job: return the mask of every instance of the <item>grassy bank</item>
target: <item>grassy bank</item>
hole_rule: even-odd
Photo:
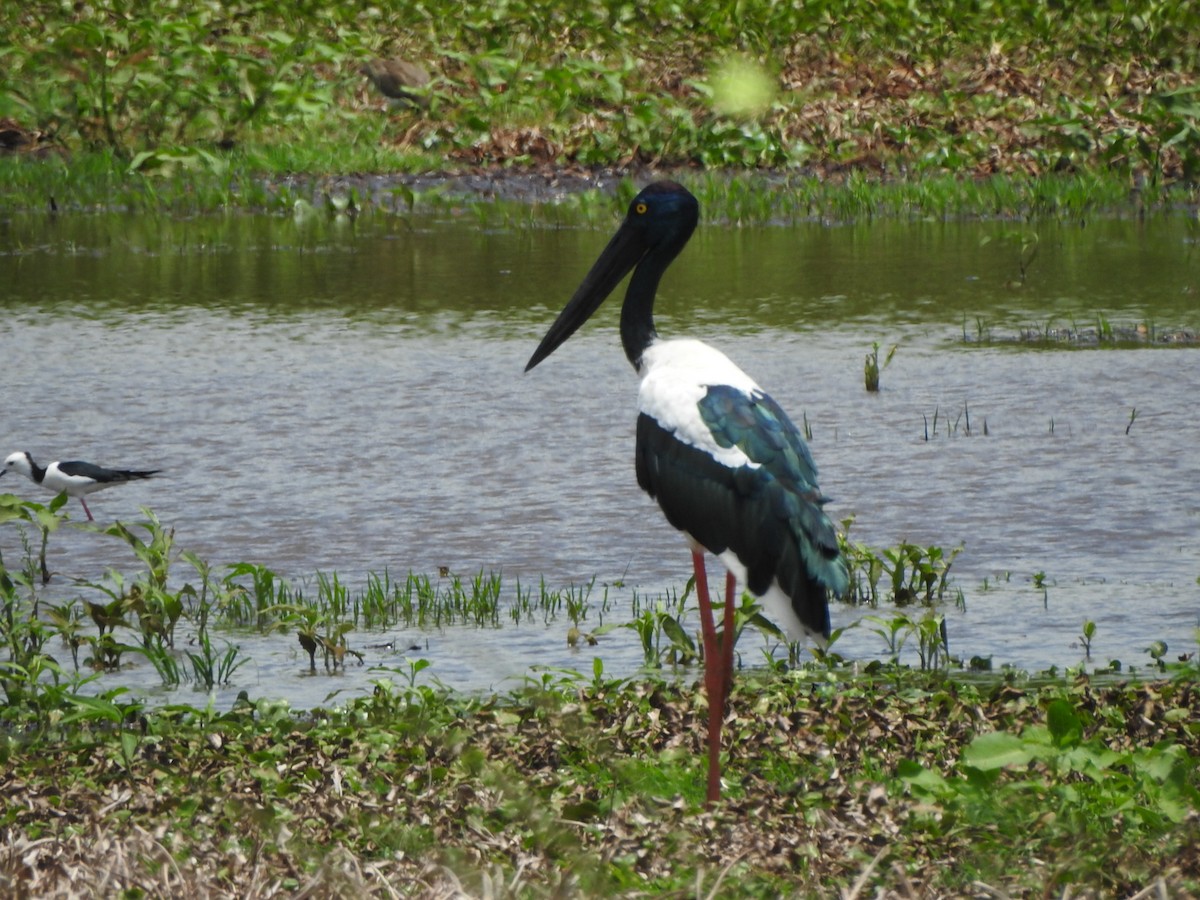
[[[703,810],[705,702],[696,680],[698,649],[685,622],[686,589],[674,605],[652,604],[587,616],[590,589],[502,591],[499,576],[372,578],[357,592],[328,572],[303,594],[260,565],[217,567],[182,549],[152,513],[136,525],[76,525],[63,517],[65,495],[46,505],[0,497],[0,523],[26,550],[23,559],[0,560],[0,790],[0,890],[12,895],[383,896],[641,896],[647,893],[703,897],[888,891],[905,896],[1158,892],[1157,896],[1200,892],[1200,701],[1196,657],[1181,647],[1152,647],[1148,666],[1031,675],[956,659],[947,652],[939,608],[956,594],[948,577],[956,552],[908,545],[879,551],[847,541],[854,603],[881,607],[867,624],[896,649],[891,658],[854,667],[832,649],[740,673],[726,719],[725,799],[712,811]],[[239,680],[239,633],[273,634],[308,651],[314,671],[352,664],[364,642],[403,627],[410,635],[454,625],[512,629],[557,617],[572,624],[567,640],[586,640],[598,621],[638,632],[647,668],[632,678],[613,678],[597,656],[589,672],[529,668],[522,688],[502,693],[459,694],[426,679],[418,642],[403,656],[407,667],[376,668],[373,692],[321,708],[294,712],[251,677],[231,710],[188,699]],[[98,585],[47,579],[46,555],[62,528],[82,528],[114,542],[114,570]],[[140,700],[111,679],[154,680],[163,687],[157,705]],[[918,646],[920,669],[901,664],[898,646]],[[759,628],[752,609],[742,608],[738,625]]]
[[[702,810],[704,704],[696,687],[547,674],[509,696],[472,699],[425,687],[383,688],[340,709],[296,716],[268,700],[248,701],[227,714],[181,707],[150,713],[112,698],[77,701],[48,723],[0,736],[0,783],[7,799],[1,819],[0,882],[10,894],[254,896],[301,892],[306,896],[772,896],[795,894],[921,896],[1186,896],[1200,891],[1199,694],[1193,677],[1143,684],[973,682],[899,671],[877,678],[801,669],[791,674],[736,682],[728,721],[727,799],[711,812]]]
[[[319,5],[250,0],[234,5],[203,5],[184,13],[172,4],[8,4],[0,14],[0,30],[8,40],[0,86],[0,118],[5,121],[4,201],[29,206],[102,203],[133,179],[146,206],[185,204],[190,185],[203,205],[262,205],[258,181],[288,175],[547,168],[556,172],[644,166],[792,170],[826,182],[940,182],[976,194],[975,179],[1005,174],[1021,180],[1091,177],[1106,180],[1105,201],[1134,187],[1139,201],[1156,203],[1170,186],[1193,184],[1200,170],[1200,11],[1184,2],[1135,2],[1113,10],[1037,3],[911,4],[619,3],[548,4],[513,2],[474,9],[447,3]],[[358,70],[362,62],[376,56],[418,60],[433,77],[420,105],[389,107]],[[995,207],[979,197],[968,205],[990,214]]]

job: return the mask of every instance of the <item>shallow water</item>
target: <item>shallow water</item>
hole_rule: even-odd
[[[175,529],[177,544],[215,563],[259,562],[301,585],[330,570],[354,586],[369,572],[499,571],[506,587],[595,583],[594,600],[609,586],[609,621],[628,621],[631,597],[681,589],[690,571],[686,548],[635,484],[632,467],[635,378],[619,347],[616,301],[533,373],[521,372],[534,346],[608,237],[603,230],[559,228],[483,229],[464,217],[366,217],[355,222],[242,216],[186,221],[120,216],[12,219],[0,228],[4,450],[27,449],[40,461],[69,458],[164,471],[162,478],[101,493],[89,503],[100,521],[136,521],[144,505]],[[1009,341],[1023,331],[1145,324],[1156,334],[1194,326],[1199,263],[1185,221],[1167,218],[1074,224],[914,223],[750,229],[703,228],[663,282],[659,332],[708,339],[734,358],[814,433],[811,443],[834,518],[856,517],[851,536],[876,548],[907,541],[964,548],[952,569],[967,610],[947,613],[951,651],[1030,669],[1079,664],[1081,622],[1095,620],[1094,657],[1146,665],[1149,644],[1165,639],[1173,655],[1194,650],[1200,617],[1200,425],[1195,414],[1200,372],[1196,346],[1077,349]],[[333,692],[361,693],[386,667],[431,660],[424,675],[467,691],[512,685],[538,664],[590,670],[597,654],[610,674],[631,674],[642,661],[635,633],[617,628],[595,648],[567,649],[565,617],[549,625],[352,635],[368,664],[313,677],[293,635],[228,635],[250,660],[218,703],[242,689],[309,707]],[[114,538],[66,528],[51,541],[51,603],[90,593],[71,583],[135,565]],[[862,361],[873,340],[900,346],[876,396],[863,390]],[[846,632],[836,649],[856,660],[881,656],[884,642],[865,625]],[[1020,284],[1019,234],[1037,231],[1039,251]],[[146,686],[158,677],[143,663],[101,681]],[[761,639],[748,634],[739,648],[747,665],[761,661]],[[9,563],[22,555],[16,532],[5,529],[0,549]],[[45,501],[29,482],[8,476],[0,488]],[[837,606],[834,627],[850,625],[865,611]]]

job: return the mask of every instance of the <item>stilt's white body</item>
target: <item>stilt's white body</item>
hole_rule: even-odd
[[[93,493],[111,485],[112,482],[101,482],[86,476],[68,474],[62,471],[60,461],[52,462],[46,466],[43,478],[39,481],[35,479],[27,457],[23,454],[13,454],[16,458],[10,457],[6,464],[11,470],[24,475],[36,484],[54,494],[65,492],[72,497],[80,497]]]
[[[9,454],[0,470],[0,477],[10,471],[24,475],[32,482],[56,495],[62,493],[79,499],[90,521],[93,517],[83,497],[116,484],[149,478],[158,470],[144,471],[111,469],[80,461],[58,461],[50,463],[43,468],[36,464],[28,452],[20,451]]]

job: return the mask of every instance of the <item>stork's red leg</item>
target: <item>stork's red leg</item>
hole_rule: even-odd
[[[725,674],[720,670],[723,657],[717,641],[714,618],[708,591],[703,551],[692,550],[697,595],[700,611],[705,670],[705,688],[709,704],[708,737],[709,751],[706,802],[709,806],[717,801],[720,795],[720,737],[725,705]]]
[[[715,635],[715,624],[708,591],[705,563],[703,551],[692,551],[692,557],[695,579],[695,588],[699,604],[702,632],[702,639],[706,665],[709,658],[710,642]]]
[[[723,696],[726,701],[731,690],[733,675],[733,657],[736,638],[735,625],[735,601],[736,578],[731,572],[727,572],[726,581],[726,595],[723,622],[722,645],[722,665],[724,674],[723,691]]]

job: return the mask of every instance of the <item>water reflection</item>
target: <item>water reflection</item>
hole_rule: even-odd
[[[499,570],[508,584],[608,583],[618,621],[627,618],[631,594],[680,589],[689,570],[686,550],[635,484],[632,467],[635,378],[618,346],[615,303],[542,368],[522,375],[529,352],[607,235],[589,228],[483,231],[465,222],[378,216],[342,224],[242,216],[186,221],[102,216],[9,221],[0,251],[5,286],[0,346],[5,364],[4,452],[27,448],[39,459],[71,458],[165,470],[165,478],[96,497],[97,518],[135,520],[139,505],[151,505],[185,547],[218,564],[248,559],[300,580],[334,569],[352,585],[369,571]],[[1182,221],[1038,223],[1039,253],[1019,286],[1013,224],[905,224],[757,229],[703,228],[664,282],[659,330],[711,340],[752,373],[798,420],[806,416],[834,518],[856,517],[852,534],[870,544],[966,545],[954,567],[968,610],[950,617],[951,650],[1036,669],[1079,662],[1076,640],[1084,617],[1097,620],[1096,654],[1145,664],[1144,647],[1161,638],[1181,653],[1196,648],[1200,427],[1191,413],[1200,384],[1194,349],[1037,350],[962,343],[963,330],[1013,334],[1032,323],[1107,320],[1193,327],[1197,264]],[[594,651],[569,651],[563,624],[364,638],[363,643],[428,644],[429,673],[458,688],[496,687],[538,663],[590,669],[593,652],[614,672],[632,672],[642,659],[634,634],[619,628]],[[234,685],[311,704],[333,689],[360,690],[379,674],[365,666],[334,679],[298,679],[308,663],[292,636],[244,639],[255,660]],[[69,531],[57,535],[53,557],[59,601],[79,593],[68,578],[100,578],[109,565],[130,566],[109,538]],[[862,356],[873,341],[901,343],[878,396],[862,388]],[[881,654],[881,641],[865,627],[850,631],[838,649],[857,658]],[[369,664],[403,667],[410,652],[369,653]],[[5,560],[21,554],[5,532]],[[839,607],[838,627],[860,615]]]

